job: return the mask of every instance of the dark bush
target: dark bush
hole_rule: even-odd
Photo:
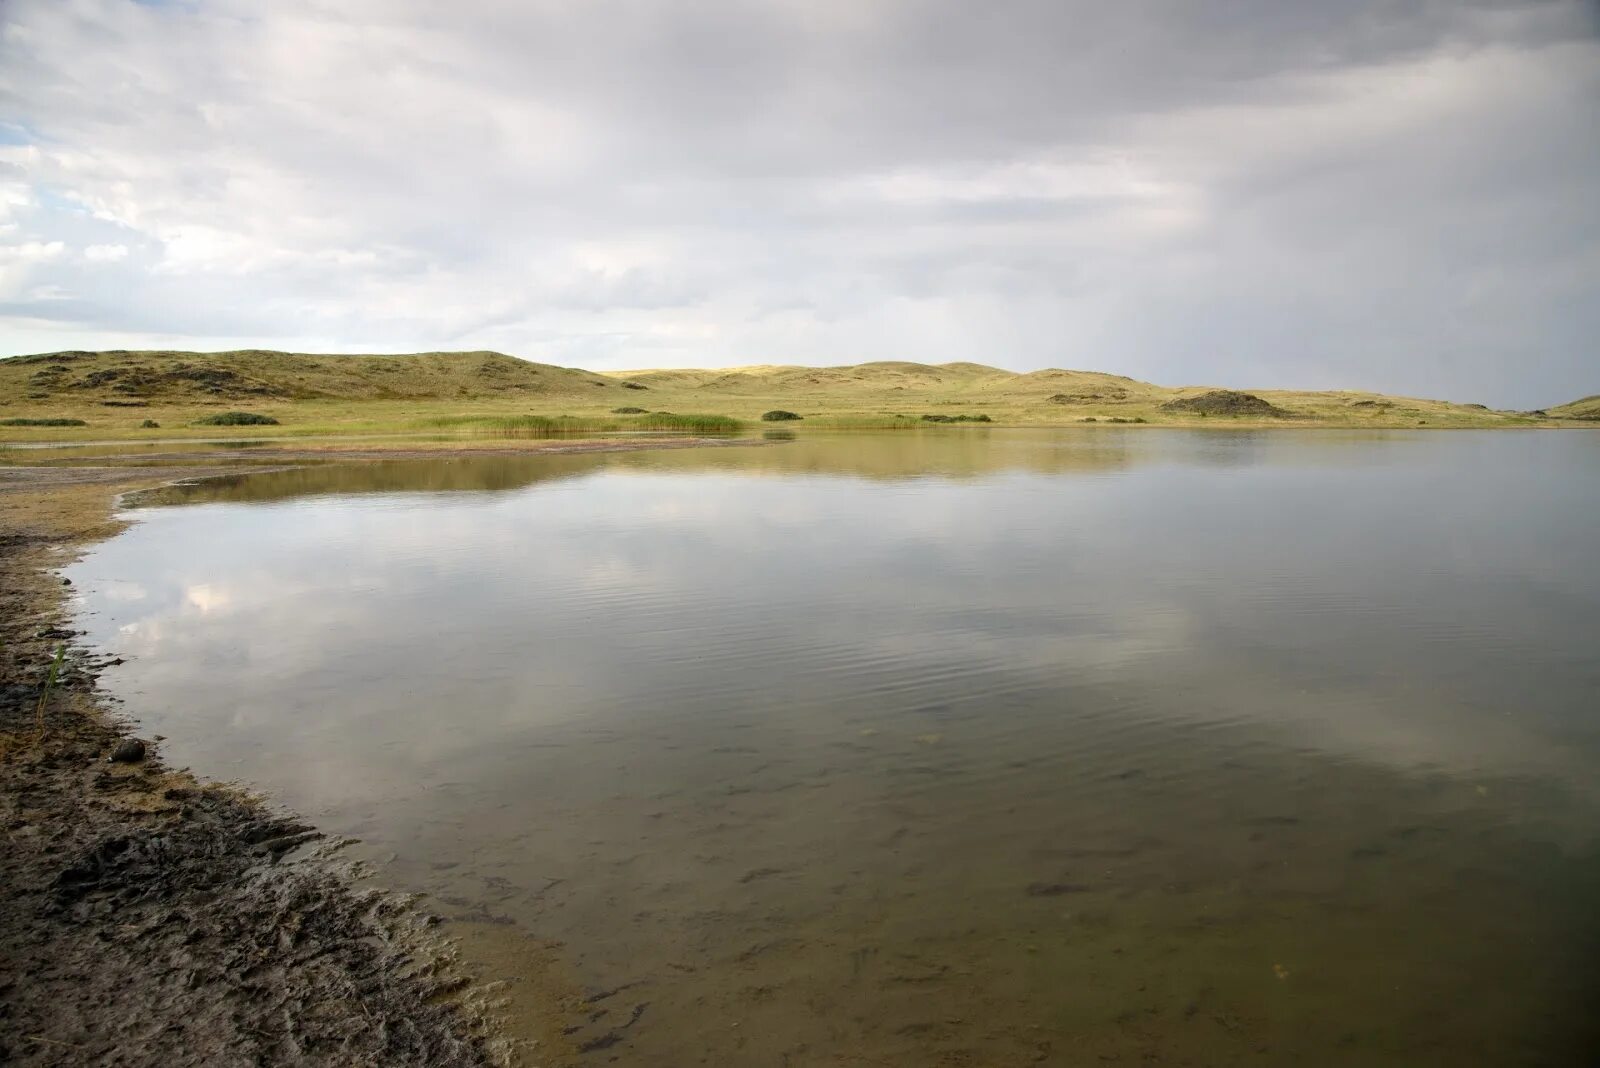
[[[625,406],[612,409],[612,414],[621,414],[625,415],[644,414],[647,410],[637,407]]]
[[[204,426],[236,426],[259,425],[278,425],[280,421],[275,418],[256,413],[237,411],[231,411],[204,417],[195,421],[193,425]]]
[[[140,427],[142,429],[148,429],[159,428],[160,424],[156,421],[151,419],[146,419],[141,422]]]
[[[783,410],[772,410],[762,413],[761,420],[771,422],[790,421],[803,419],[803,417],[794,412]]]
[[[1291,417],[1291,413],[1274,405],[1255,395],[1231,390],[1213,390],[1197,396],[1174,399],[1160,406],[1166,411],[1193,413],[1204,417],[1210,415],[1251,416],[1282,418]]]
[[[54,427],[87,426],[86,422],[80,419],[64,418],[9,418],[0,421],[0,425],[22,427]]]

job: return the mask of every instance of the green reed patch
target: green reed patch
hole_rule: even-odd
[[[678,414],[667,412],[656,412],[648,414],[629,425],[658,430],[674,430],[699,433],[735,433],[744,426],[739,420],[727,416],[703,414]]]
[[[71,418],[34,418],[16,417],[0,420],[0,426],[29,427],[63,427],[86,426],[87,424],[84,420]]]
[[[923,425],[917,418],[897,413],[882,413],[880,414],[855,414],[816,416],[807,418],[808,427],[819,429],[843,430],[913,429]]]
[[[474,429],[486,432],[536,436],[612,432],[627,430],[655,430],[710,434],[725,434],[738,432],[744,424],[728,416],[663,412],[642,412],[636,416],[631,413],[624,419],[566,415],[553,417],[537,415],[499,416],[478,416],[468,415],[437,417],[425,421],[423,425],[445,429]]]

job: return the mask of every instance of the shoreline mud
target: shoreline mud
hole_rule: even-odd
[[[0,898],[0,1062],[23,1065],[221,1065],[295,1064],[561,1065],[576,1057],[565,1025],[584,1004],[553,962],[547,974],[525,974],[539,947],[526,932],[480,931],[459,920],[445,921],[415,897],[380,888],[320,832],[266,801],[163,765],[159,739],[143,738],[148,754],[132,763],[108,759],[131,734],[95,681],[104,661],[74,642],[69,588],[55,571],[126,525],[112,514],[119,495],[181,481],[292,467],[302,463],[419,459],[462,450],[406,445],[395,449],[248,449],[249,467],[238,464],[242,449],[95,460],[90,465],[0,466],[0,878],[10,891]],[[491,451],[521,454],[708,446],[727,441],[530,442]],[[529,943],[505,954],[509,938]]]

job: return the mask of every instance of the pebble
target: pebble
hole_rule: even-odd
[[[124,762],[131,763],[140,761],[144,759],[146,750],[145,743],[137,738],[129,738],[119,742],[108,759],[109,762]]]

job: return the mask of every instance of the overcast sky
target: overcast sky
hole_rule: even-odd
[[[1101,369],[1170,384],[1367,388],[1525,408],[1600,391],[1600,30],[1594,3],[1253,0],[1213,3],[920,0],[546,0],[0,0],[0,353],[105,347],[278,348],[327,352],[492,348],[543,361],[597,368],[902,359]]]

